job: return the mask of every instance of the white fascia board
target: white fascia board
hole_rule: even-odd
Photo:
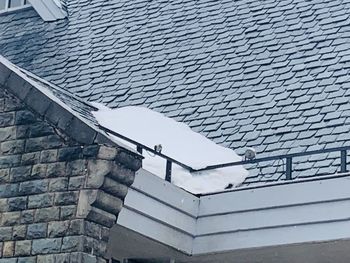
[[[266,187],[252,187],[248,189],[234,189],[226,192],[197,197],[192,195],[144,170],[139,170],[132,186],[125,198],[123,208],[119,214],[117,224],[122,227],[189,256],[197,256],[213,254],[235,253],[241,250],[251,250],[256,251],[268,247],[290,246],[297,244],[333,242],[331,240],[350,240],[350,174],[336,175],[311,180],[296,180],[287,184],[283,184]],[[195,262],[193,261],[182,261],[178,262]]]
[[[44,21],[54,21],[65,18],[67,14],[62,5],[59,1],[55,0],[30,0],[30,2],[33,7],[38,13]]]

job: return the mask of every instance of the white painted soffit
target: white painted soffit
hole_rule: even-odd
[[[54,21],[65,18],[67,15],[66,11],[64,10],[64,6],[62,5],[61,0],[30,0],[30,2],[33,7],[41,17],[44,21]]]

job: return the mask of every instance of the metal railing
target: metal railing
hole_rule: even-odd
[[[223,168],[228,167],[244,165],[249,164],[256,164],[262,162],[281,160],[285,160],[285,174],[286,180],[292,180],[293,166],[293,159],[298,157],[309,156],[326,153],[339,152],[340,164],[340,173],[347,173],[347,153],[350,149],[350,146],[339,147],[317,150],[301,152],[260,158],[256,158],[251,160],[246,160],[235,162],[231,162],[213,165],[208,166],[200,169],[195,169],[179,161],[149,147],[124,136],[103,126],[99,126],[100,129],[117,137],[135,145],[138,152],[142,154],[143,150],[150,152],[166,160],[165,179],[166,181],[171,182],[172,170],[172,164],[174,163],[182,167],[190,172],[198,172],[211,170]]]

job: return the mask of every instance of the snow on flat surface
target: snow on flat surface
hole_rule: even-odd
[[[203,136],[191,130],[186,124],[178,122],[159,113],[146,108],[132,106],[115,109],[111,109],[96,103],[93,104],[100,110],[93,113],[99,124],[105,127],[146,146],[153,149],[155,145],[162,144],[162,154],[166,155],[182,163],[195,169],[203,168],[207,166],[229,162],[239,161],[242,159],[233,150],[220,146]],[[243,182],[248,173],[242,166],[237,166],[192,173],[173,163],[172,176],[172,183],[186,190],[195,194],[212,192],[224,190],[228,183],[236,186]],[[144,151],[143,168],[151,172],[160,177],[165,178],[165,159],[155,156],[151,153]],[[114,138],[116,141],[121,139]]]

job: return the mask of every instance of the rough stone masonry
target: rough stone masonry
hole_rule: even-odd
[[[23,103],[13,95],[8,92],[5,87],[0,86],[0,263],[57,263],[106,262],[106,250],[109,234],[109,230],[115,222],[128,188],[132,184],[136,171],[141,165],[141,160],[124,152],[120,149],[97,144],[83,145],[70,138],[33,112]]]

